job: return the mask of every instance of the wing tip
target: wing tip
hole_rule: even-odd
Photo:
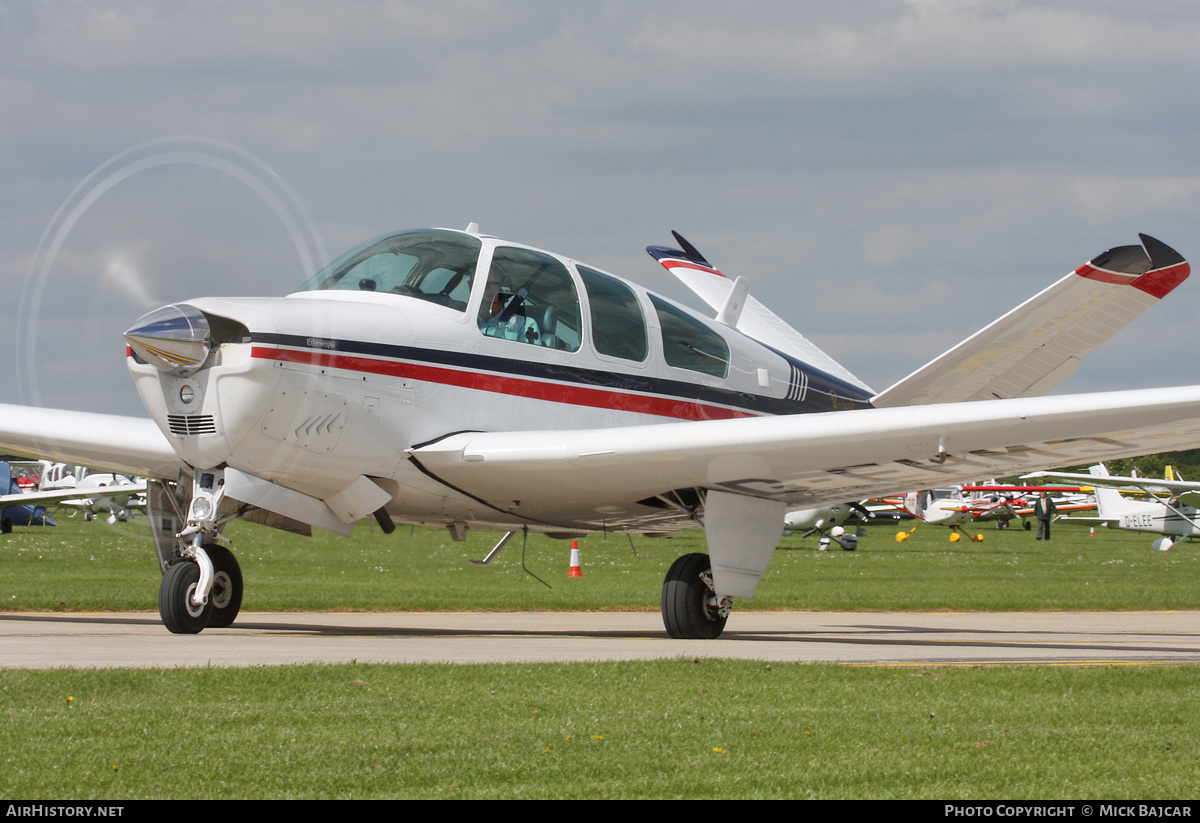
[[[1184,257],[1171,247],[1155,238],[1140,232],[1139,237],[1150,260],[1152,270],[1166,268],[1187,262]]]
[[[1151,236],[1139,233],[1142,244],[1114,247],[1097,256],[1076,271],[1080,276],[1097,281],[1121,285],[1129,285],[1157,299],[1164,297],[1185,280],[1190,273],[1190,267],[1183,256],[1171,247]]]

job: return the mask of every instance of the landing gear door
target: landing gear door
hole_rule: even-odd
[[[161,573],[165,571],[170,562],[179,555],[179,543],[177,536],[184,528],[186,524],[183,514],[192,496],[190,479],[182,476],[174,483],[152,480],[147,482],[147,512]]]
[[[782,534],[786,509],[784,502],[710,490],[706,494],[704,526],[717,596],[751,597]]]

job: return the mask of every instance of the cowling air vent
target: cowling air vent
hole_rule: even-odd
[[[187,436],[206,434],[216,434],[216,427],[213,415],[192,415],[170,414],[167,416],[169,428],[172,434]]]

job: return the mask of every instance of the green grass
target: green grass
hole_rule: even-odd
[[[889,610],[1184,609],[1200,607],[1200,552],[1189,542],[1162,553],[1150,549],[1151,536],[1103,529],[1090,538],[1086,526],[1059,524],[1053,542],[1038,542],[1026,530],[982,528],[983,543],[948,542],[948,530],[923,525],[907,542],[897,543],[895,526],[872,526],[856,552],[817,552],[815,538],[785,537],[753,599],[736,601],[736,609]],[[490,568],[473,567],[467,560],[484,557],[499,535],[472,531],[466,543],[454,543],[444,530],[399,528],[392,536],[360,527],[350,539],[319,532],[309,539],[244,523],[233,523],[229,531],[246,579],[245,610],[453,610],[656,609],[663,577],[676,556],[705,549],[700,531],[667,540],[591,537],[580,541],[584,578],[567,579],[570,543],[529,535],[526,566],[551,586],[545,586],[521,568],[521,538],[515,538]],[[24,610],[155,610],[160,577],[144,518],[125,524],[87,523],[67,518],[59,528],[21,528],[0,538],[0,608]]]
[[[0,670],[0,795],[35,799],[432,797],[437,798],[747,798],[1130,799],[1195,797],[1200,739],[1200,666],[1105,667],[879,668],[703,660],[557,665],[304,666],[183,670]],[[1197,607],[1200,562],[1191,544],[1155,553],[1144,535],[1061,525],[1051,543],[1037,542],[1028,532],[983,530],[984,543],[949,543],[947,531],[923,526],[906,543],[895,542],[896,527],[874,526],[855,552],[817,552],[814,539],[784,538],[755,597],[736,608],[871,609],[1164,609]],[[466,562],[484,555],[498,535],[472,533],[467,544],[453,543],[443,531],[400,529],[390,537],[364,529],[349,541],[324,534],[307,540],[241,523],[229,530],[246,575],[246,609],[655,609],[664,572],[678,554],[704,550],[700,533],[669,540],[590,538],[581,542],[584,578],[567,579],[569,545],[531,535],[526,563],[553,586],[549,589],[522,571],[519,539],[488,569]],[[21,529],[0,538],[0,601],[6,609],[154,610],[159,576],[144,520],[112,525],[67,519],[59,529]]]
[[[1194,798],[1200,746],[1200,670],[1195,667],[1090,668],[884,669],[707,660],[549,666],[520,665],[316,666],[244,669],[17,672],[0,673],[0,795],[26,798],[672,798]]]

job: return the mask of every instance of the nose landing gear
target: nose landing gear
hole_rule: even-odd
[[[163,513],[158,519],[171,528],[156,536],[156,546],[165,569],[159,592],[159,609],[161,618],[168,631],[179,634],[197,634],[205,628],[225,628],[233,623],[240,609],[243,595],[243,579],[239,564],[231,551],[219,541],[229,541],[220,534],[227,516],[218,515],[223,496],[223,479],[217,472],[197,472],[192,490],[192,500],[186,515],[186,527],[177,531],[185,516],[183,511],[160,490],[154,508]],[[170,519],[161,503],[166,500],[176,517]]]
[[[230,549],[218,544],[209,544],[193,551],[193,558],[182,557],[168,568],[160,585],[159,608],[161,618],[168,631],[179,634],[195,634],[206,628],[225,628],[232,625],[240,610],[243,594],[243,581],[240,566]],[[207,596],[203,596],[203,568],[205,564],[211,567],[211,587]]]

